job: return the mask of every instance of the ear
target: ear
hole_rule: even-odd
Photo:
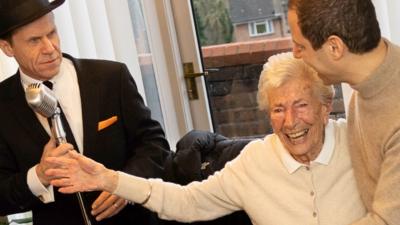
[[[335,35],[330,35],[324,45],[325,48],[329,55],[331,55],[332,59],[337,60],[341,58],[344,54],[347,48],[347,46],[346,46],[341,38]]]
[[[0,40],[0,47],[4,53],[5,54],[10,57],[13,57],[14,56],[14,52],[12,47],[10,43],[8,41],[1,39]]]

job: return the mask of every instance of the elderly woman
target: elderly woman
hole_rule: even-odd
[[[329,119],[334,92],[332,86],[325,86],[314,71],[301,60],[295,59],[288,52],[271,57],[265,65],[260,78],[258,100],[260,108],[266,112],[270,119],[274,132],[261,140],[255,140],[248,144],[237,158],[227,164],[224,169],[205,180],[184,186],[164,182],[159,179],[145,179],[110,170],[100,164],[73,152],[69,153],[70,157],[47,159],[62,168],[48,170],[47,174],[59,178],[52,181],[53,185],[62,187],[58,190],[65,193],[93,190],[105,190],[144,206],[158,213],[161,218],[187,222],[201,220],[210,220],[242,209],[249,215],[253,224],[288,225],[309,224],[332,225],[347,225],[365,215],[365,209],[361,201],[357,190],[347,147],[346,132],[346,124],[344,120],[334,121]]]

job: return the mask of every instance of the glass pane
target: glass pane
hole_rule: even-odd
[[[192,0],[192,4],[203,58],[203,65],[205,70],[209,70],[209,76],[205,77],[213,123],[214,131],[229,137],[249,137],[262,136],[272,132],[267,116],[257,109],[257,88],[259,76],[263,66],[269,56],[281,52],[291,51],[292,45],[287,20],[287,0]],[[337,98],[335,102],[335,107],[332,117],[344,117],[344,109],[340,86],[336,86]],[[267,35],[253,36],[252,32],[265,33],[267,24],[271,27],[267,30],[275,32]],[[254,24],[263,20],[268,22],[256,26],[257,31],[250,29]]]
[[[146,97],[147,105],[151,110],[153,118],[160,122],[164,129],[164,122],[162,114],[159,96],[153,63],[152,54],[149,43],[145,18],[143,14],[142,1],[140,0],[128,0],[129,8],[131,16],[132,23],[132,27],[134,32],[136,46],[141,70]]]
[[[266,24],[265,23],[263,24],[258,24],[256,25],[257,29],[257,34],[262,34],[266,33]]]

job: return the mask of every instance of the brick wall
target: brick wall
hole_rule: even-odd
[[[256,136],[272,132],[269,122],[265,114],[258,109],[257,102],[257,88],[259,75],[262,68],[262,64],[247,64],[245,65],[237,65],[220,67],[218,72],[211,73],[206,79],[213,122],[215,131],[229,137]]]

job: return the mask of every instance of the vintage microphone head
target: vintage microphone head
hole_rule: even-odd
[[[66,135],[61,119],[61,111],[58,106],[58,102],[53,92],[47,87],[41,83],[33,83],[28,86],[26,90],[26,99],[30,107],[36,112],[47,118],[51,118],[51,128],[52,136],[56,139],[57,145],[62,143],[66,143]]]
[[[58,106],[57,100],[52,91],[47,87],[41,83],[34,83],[29,85],[28,86],[25,93],[25,95],[26,99],[30,107],[36,112],[47,118],[52,117],[56,111],[57,109],[57,104]]]

